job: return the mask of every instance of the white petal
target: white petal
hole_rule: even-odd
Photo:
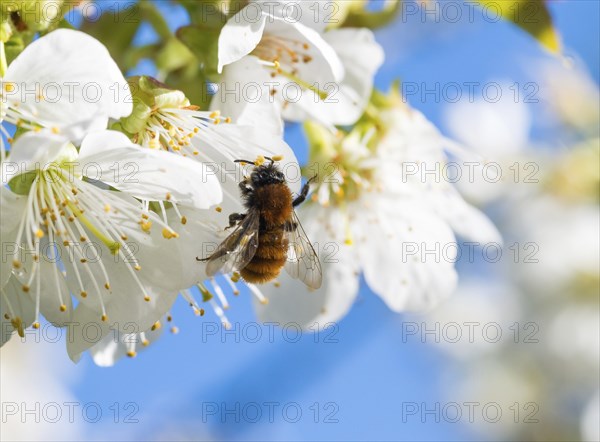
[[[328,82],[339,82],[343,80],[345,73],[345,68],[335,51],[327,41],[317,32],[299,22],[290,21],[276,17],[272,19],[268,20],[265,29],[266,33],[296,42],[300,45],[307,44],[308,49],[301,48],[302,52],[310,56],[313,59],[308,63],[298,63],[293,66],[297,72],[298,77],[310,84],[318,83],[322,89]]]
[[[78,305],[73,314],[73,325],[69,327],[67,339],[67,351],[72,360],[77,360],[83,352],[105,339],[119,339],[115,331],[119,331],[129,334],[137,333],[149,329],[156,321],[160,320],[171,307],[178,293],[170,294],[154,290],[150,292],[151,302],[144,301],[141,297],[124,296],[128,293],[122,293],[120,299],[107,307],[108,321],[104,322],[100,320],[97,312],[82,304]]]
[[[15,332],[10,320],[6,319],[5,315],[9,315],[10,318],[19,317],[22,321],[24,329],[30,326],[35,319],[35,304],[31,301],[30,297],[22,296],[21,284],[13,276],[2,289],[2,293],[0,296],[0,346],[4,345],[11,337]]]
[[[88,135],[83,141],[80,152],[81,171],[88,177],[102,182],[142,199],[160,201],[168,199],[167,194],[176,202],[198,208],[207,208],[222,201],[222,191],[218,180],[210,168],[205,164],[171,153],[143,148],[130,142],[124,134],[113,131],[99,131]]]
[[[259,8],[256,8],[259,15],[252,21],[248,15],[248,10],[242,10],[228,20],[226,24],[220,32],[218,44],[218,72],[221,73],[224,66],[239,60],[253,51],[262,38],[265,27],[267,17],[261,12]]]
[[[112,366],[120,359],[126,356],[130,349],[135,347],[136,351],[145,348],[147,344],[155,341],[161,336],[164,329],[161,327],[153,331],[149,330],[144,332],[144,337],[149,343],[143,344],[140,334],[127,334],[116,331],[109,333],[99,342],[89,349],[95,364],[102,367],[108,367]]]
[[[328,32],[324,34],[325,41],[333,47],[345,67],[345,75],[342,81],[336,84],[335,88],[327,89],[330,94],[325,100],[317,100],[315,95],[307,93],[296,103],[290,104],[283,112],[285,120],[300,121],[310,118],[329,124],[338,125],[350,125],[355,123],[360,117],[369,101],[372,91],[375,74],[384,61],[384,53],[382,48],[375,40],[373,33],[367,29],[341,29]]]
[[[17,195],[2,185],[0,188],[0,201],[1,205],[0,216],[0,236],[2,243],[2,252],[3,256],[0,263],[0,288],[4,287],[11,275],[12,263],[11,255],[17,248],[16,238],[19,224],[26,209],[27,197]]]
[[[68,140],[61,136],[53,134],[47,131],[43,131],[38,133],[32,132],[26,133],[19,137],[11,147],[10,158],[2,164],[2,183],[5,184],[15,176],[30,171],[43,168],[56,159],[60,152]]]
[[[16,83],[15,93],[8,97],[9,101],[16,100],[21,108],[33,114],[35,122],[45,127],[56,127],[60,128],[85,120],[95,120],[95,128],[105,128],[109,118],[117,119],[129,115],[132,110],[129,87],[118,67],[103,44],[92,37],[80,31],[64,29],[58,29],[32,42],[9,66],[4,80]],[[39,90],[44,99],[38,98],[38,94],[24,93],[33,90]]]
[[[503,243],[502,236],[498,230],[485,214],[465,201],[454,187],[448,186],[445,192],[437,192],[434,201],[438,212],[450,225],[453,230],[459,235],[467,240],[477,242],[482,245],[493,243],[500,245]]]
[[[337,253],[336,258],[337,262],[333,264],[326,264],[323,268],[324,274],[321,288],[310,292],[303,283],[283,273],[278,278],[281,286],[266,285],[259,288],[268,300],[268,304],[264,305],[255,301],[255,308],[259,319],[263,322],[274,322],[281,326],[292,323],[300,325],[305,330],[320,330],[343,318],[354,302],[359,289],[359,278],[350,253]]]
[[[278,100],[270,95],[268,83],[273,81],[265,67],[259,64],[258,59],[253,56],[247,56],[229,65],[224,69],[218,91],[211,101],[211,109],[220,111],[223,116],[230,117],[235,123],[252,126],[265,132],[281,136],[284,128],[281,113],[281,105]]]
[[[368,221],[356,221],[356,225],[363,224],[364,236],[368,235],[365,243],[360,245],[360,259],[365,278],[370,288],[384,300],[390,309],[399,312],[407,310],[422,310],[430,308],[449,295],[456,289],[457,277],[454,267],[455,240],[451,230],[446,223],[430,211],[419,208],[418,203],[409,202],[404,204],[396,202],[393,213],[384,214],[381,205],[377,212],[382,226],[369,228]],[[357,212],[358,216],[368,218],[369,214]],[[381,204],[386,207],[390,206],[389,202]]]

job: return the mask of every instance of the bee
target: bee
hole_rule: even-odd
[[[283,174],[272,158],[266,157],[264,163],[257,165],[252,161],[236,160],[236,163],[255,164],[253,171],[239,183],[243,203],[246,209],[246,213],[233,213],[229,215],[229,229],[235,227],[234,231],[219,245],[212,255],[205,259],[195,258],[199,261],[207,261],[206,272],[209,276],[214,276],[218,272],[227,273],[238,272],[245,281],[250,283],[263,284],[276,278],[284,267],[293,278],[299,279],[310,288],[315,289],[321,287],[322,277],[321,265],[316,253],[301,225],[294,208],[306,200],[312,178],[303,187],[300,194],[294,199]]]

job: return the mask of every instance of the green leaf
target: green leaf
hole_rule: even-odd
[[[559,35],[553,25],[552,18],[546,5],[544,0],[506,0],[502,1],[492,0],[477,0],[483,8],[489,8],[490,13],[498,13],[505,19],[512,22],[533,36],[544,47],[552,53],[559,53],[561,50],[561,44]]]
[[[197,25],[191,25],[179,28],[176,34],[180,41],[183,42],[201,63],[201,67],[207,76],[217,76],[218,50],[218,40],[221,28],[213,29]]]
[[[98,19],[92,20],[85,20],[80,29],[101,41],[108,49],[111,55],[115,60],[121,69],[126,70],[134,67],[135,65],[127,64],[132,61],[128,54],[131,46],[131,42],[138,30],[141,23],[141,16],[138,4],[134,4],[126,8],[119,8],[118,12],[112,11],[105,11]]]

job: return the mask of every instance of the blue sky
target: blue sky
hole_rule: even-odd
[[[356,305],[332,335],[305,335],[297,342],[289,342],[278,329],[273,340],[268,339],[268,330],[263,327],[263,338],[256,343],[236,342],[235,335],[208,335],[203,321],[217,322],[211,311],[202,319],[194,317],[183,301],[179,301],[173,312],[180,334],[165,336],[135,359],[122,361],[112,369],[98,368],[86,357],[79,365],[80,377],[73,388],[79,401],[101,403],[105,409],[114,402],[139,404],[138,424],[115,424],[108,418],[87,427],[91,435],[97,437],[139,438],[181,436],[235,440],[271,439],[310,440],[476,440],[482,437],[467,425],[409,419],[403,423],[403,403],[442,401],[446,369],[452,362],[427,344],[402,341],[402,324],[406,317],[392,313],[363,283]],[[414,83],[483,82],[499,79],[522,83],[536,81],[530,67],[538,61],[550,58],[527,34],[504,22],[487,23],[478,14],[473,24],[465,20],[455,24],[423,22],[418,14],[377,33],[388,59],[376,78],[377,87],[387,90],[395,78]],[[564,42],[567,53],[583,61],[597,82],[600,75],[598,44],[600,38],[598,25],[599,3],[595,1],[551,2],[551,9]],[[225,421],[207,412],[213,404],[230,408],[257,403],[266,414],[264,403],[278,402],[273,423],[264,415],[257,423]],[[231,300],[230,321],[243,325],[255,319],[248,293]],[[444,130],[442,115],[447,104],[414,98],[410,102]],[[299,127],[290,125],[285,138],[297,149],[301,159],[305,157]],[[302,417],[296,424],[281,416],[281,407],[296,403],[302,411]],[[180,11],[164,6],[173,24],[182,18]],[[152,37],[146,28],[136,39],[144,43]],[[141,64],[137,73],[151,73],[151,66]],[[539,129],[534,135],[543,138],[545,134]],[[324,422],[327,416],[339,422]],[[320,414],[315,424],[316,408]]]

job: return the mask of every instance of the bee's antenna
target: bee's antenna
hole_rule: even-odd
[[[268,160],[272,163],[270,164],[273,165],[275,161],[273,158],[269,157],[265,157],[267,156],[263,157],[267,160]]]
[[[254,161],[240,159],[236,159],[238,160],[234,160],[234,163],[242,163],[253,164],[256,162]]]

